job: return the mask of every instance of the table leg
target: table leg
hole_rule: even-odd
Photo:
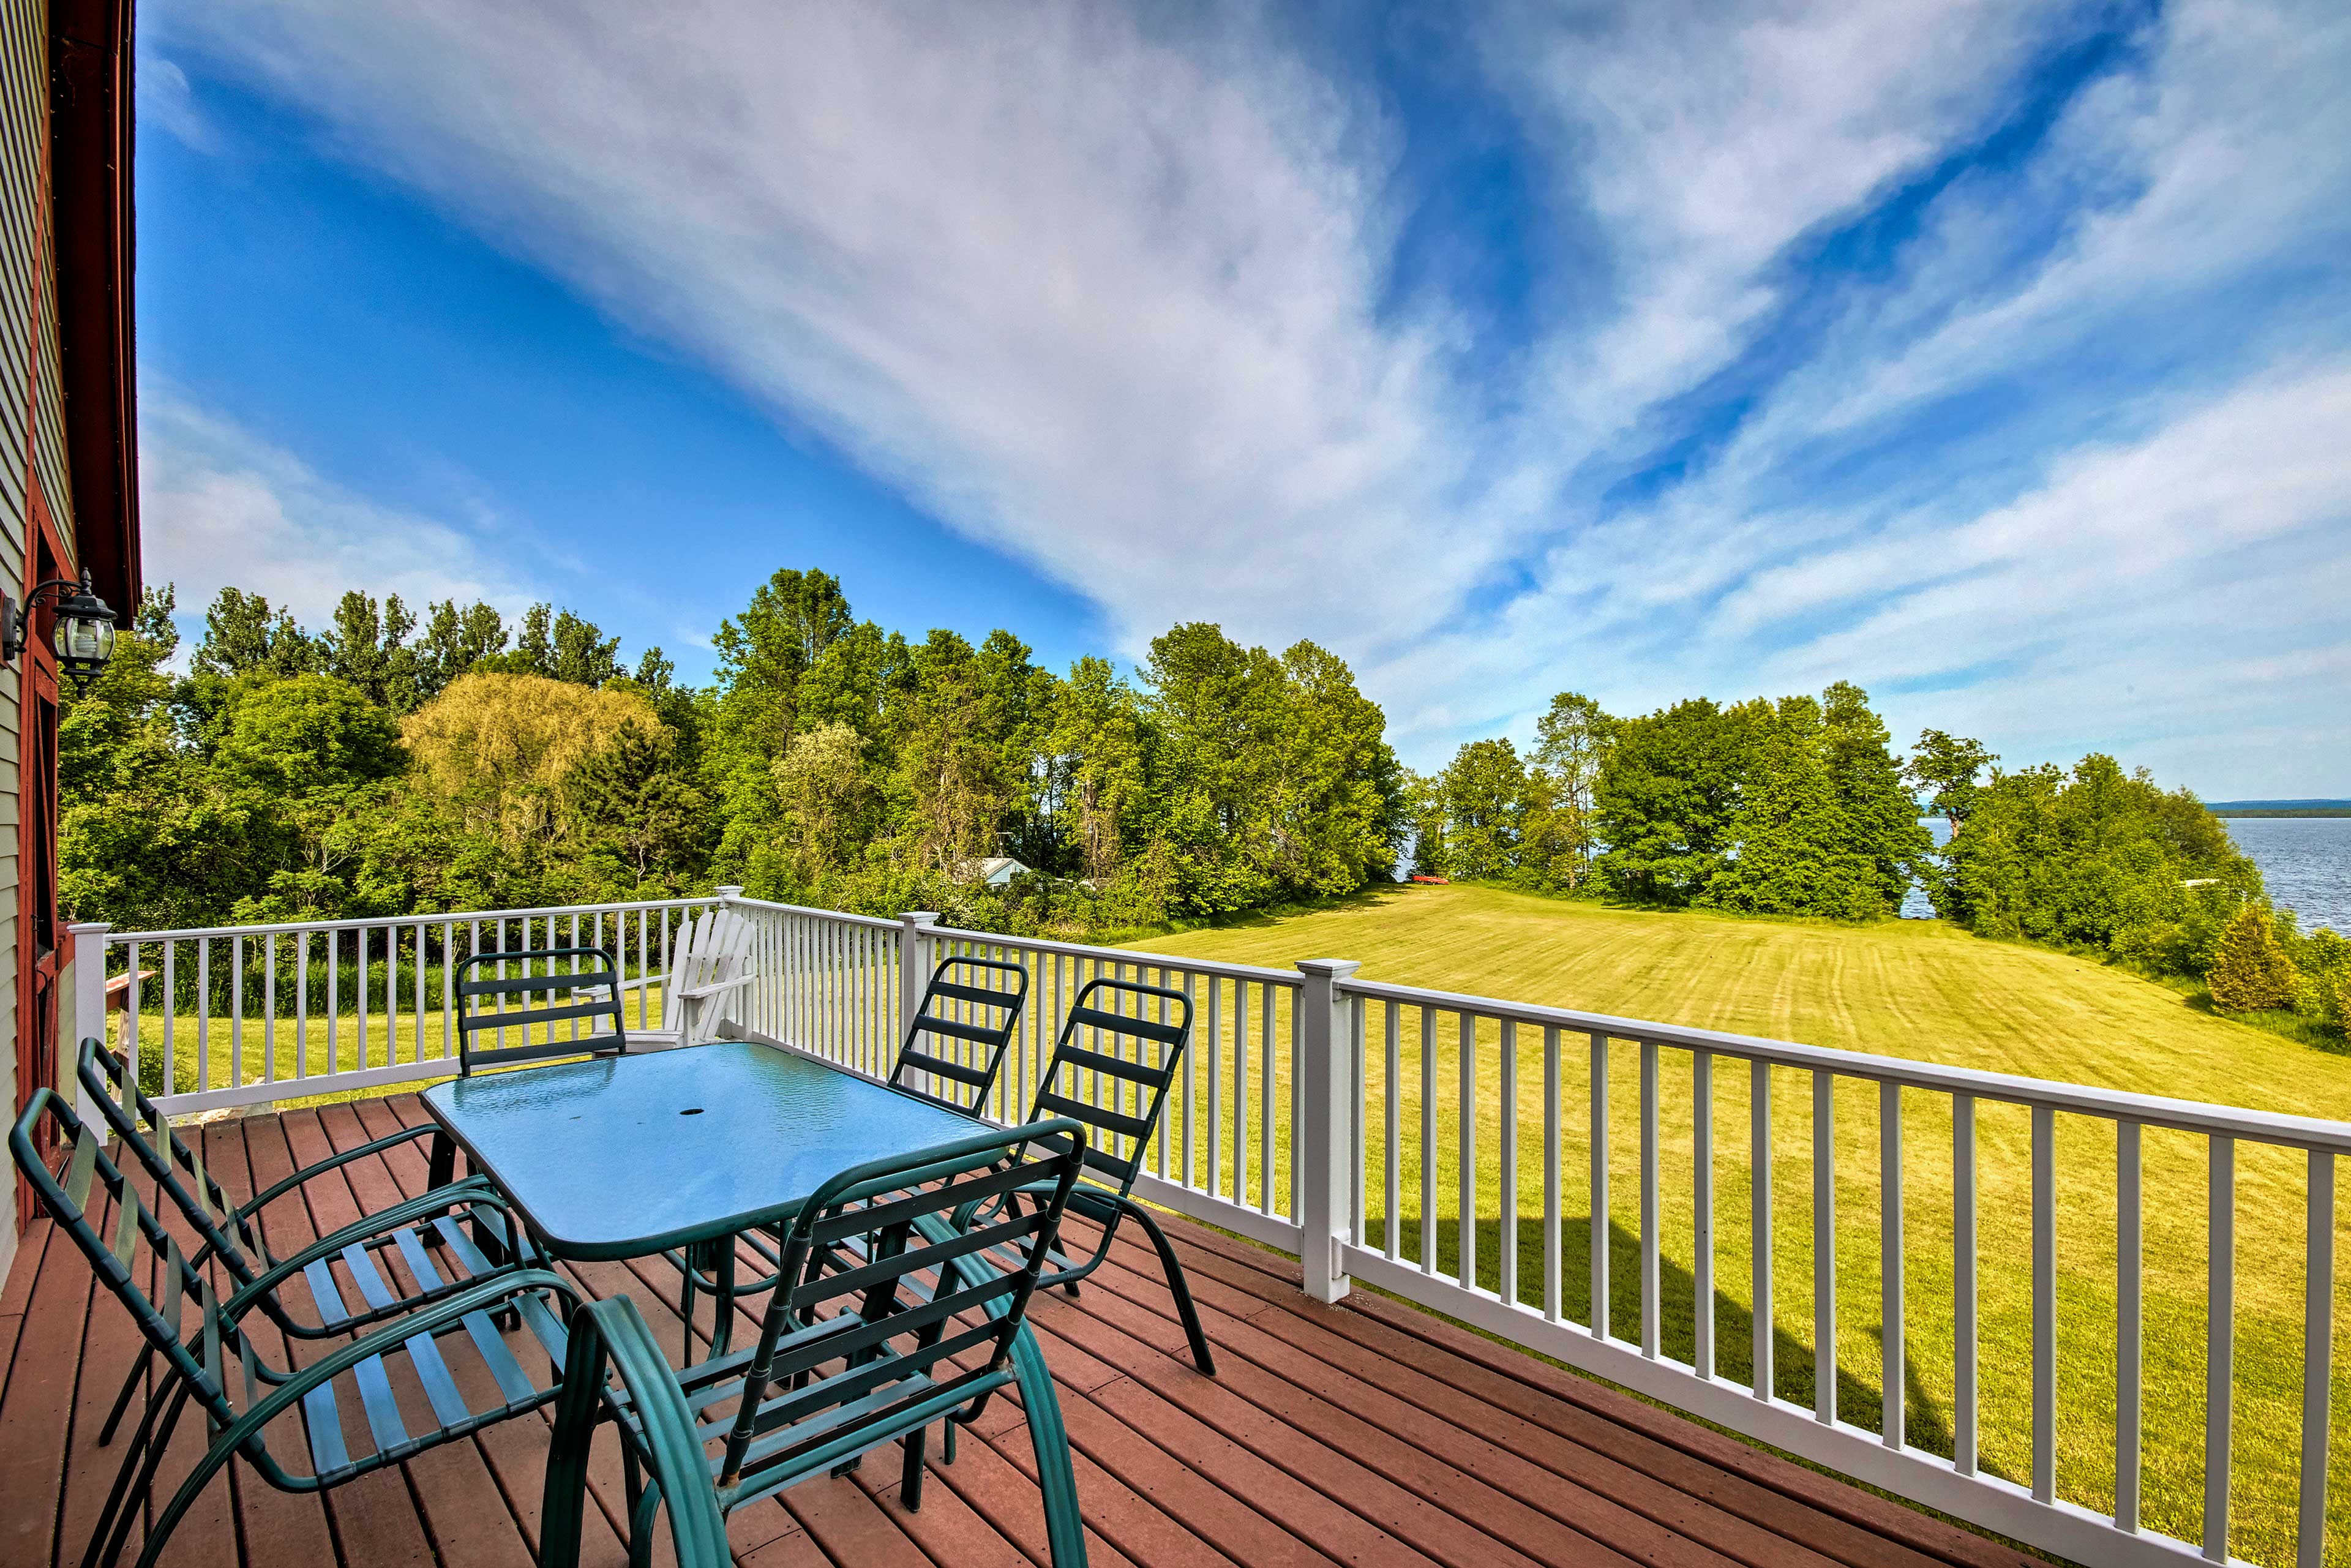
[[[434,1190],[447,1185],[453,1180],[455,1151],[454,1141],[445,1130],[436,1130],[429,1142],[427,1190]],[[439,1249],[444,1243],[437,1228],[425,1225],[420,1228],[424,1244],[429,1248]]]
[[[727,1236],[712,1242],[713,1259],[714,1303],[716,1312],[713,1337],[713,1355],[724,1354],[730,1346],[734,1325],[735,1289],[737,1257],[735,1237]]]

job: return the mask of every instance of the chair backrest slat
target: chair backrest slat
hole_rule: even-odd
[[[1012,1037],[1019,1027],[1030,977],[1020,964],[953,955],[936,963],[887,1081],[894,1087],[971,1115],[984,1113]],[[974,1019],[933,1010],[935,1005],[959,1003],[974,1010]],[[944,1090],[935,1081],[943,1077],[969,1092],[962,1094]],[[988,1009],[998,1014],[993,1021],[980,1021],[976,1015]],[[920,1042],[926,1036],[942,1043],[937,1050]],[[968,1042],[956,1053],[949,1041]],[[990,977],[1001,981],[994,986],[977,983]],[[923,1083],[909,1081],[916,1073],[926,1075]]]
[[[938,1402],[967,1391],[977,1402],[1010,1380],[1009,1353],[1081,1165],[1085,1129],[1066,1119],[973,1138],[845,1171],[818,1188],[781,1239],[780,1287],[772,1293],[720,1457],[719,1485],[740,1494],[789,1483],[795,1460],[821,1448],[829,1453],[864,1432],[879,1442],[944,1413]],[[1025,1213],[982,1212],[982,1224],[959,1225],[982,1200],[1019,1187],[1037,1196]]]
[[[1031,1116],[1060,1115],[1082,1123],[1098,1135],[1084,1153],[1088,1170],[1101,1174],[1123,1195],[1131,1191],[1172,1086],[1180,1076],[1192,1027],[1191,1002],[1180,990],[1130,981],[1096,977],[1081,989],[1067,1012],[1048,1066],[1039,1081]],[[1153,1019],[1118,1010],[1123,1000],[1138,1009],[1154,998],[1173,1017]],[[1134,1058],[1102,1047],[1105,1037],[1136,1041]],[[1089,1031],[1089,1046],[1076,1043],[1080,1029]],[[1155,1060],[1144,1060],[1144,1052],[1155,1045]],[[1112,1092],[1102,1096],[1104,1078]]]
[[[220,1374],[224,1343],[246,1354],[243,1333],[225,1319],[208,1277],[182,1253],[175,1239],[140,1198],[137,1190],[105,1151],[96,1124],[84,1123],[55,1089],[38,1089],[9,1134],[10,1150],[38,1206],[84,1256],[101,1283],[120,1301],[157,1357],[164,1379],[180,1381],[214,1424],[225,1425],[236,1417]],[[70,1148],[63,1181],[40,1155],[44,1124]],[[203,1317],[194,1352],[182,1333],[184,1303],[191,1296],[198,1302]],[[117,1210],[110,1234],[101,1238],[97,1220],[109,1202]],[[264,1452],[258,1433],[250,1441],[255,1455]],[[160,1287],[145,1283],[160,1272]]]
[[[622,1052],[626,1047],[620,992],[620,965],[609,947],[580,946],[478,953],[460,961],[455,989],[462,1005],[495,998],[498,1006],[463,1005],[458,1022],[461,1075],[468,1075],[483,1068],[570,1056]],[[554,1024],[608,1017],[611,1032],[598,1031],[559,1040],[551,1036]],[[520,1030],[519,1044],[500,1044],[507,1030]],[[471,977],[491,965],[500,971],[486,978]],[[520,1007],[507,1006],[507,998],[520,995],[526,999]],[[588,999],[554,1002],[555,992]],[[504,972],[509,963],[522,966],[519,975]],[[549,1000],[535,1004],[528,999],[535,993]],[[485,1033],[493,1036],[490,1043],[478,1042]]]
[[[258,1236],[205,1166],[198,1143],[183,1138],[145,1092],[131,1082],[123,1057],[93,1037],[82,1040],[77,1076],[125,1149],[131,1152],[206,1244],[204,1254],[220,1257],[241,1285],[258,1277],[265,1255]],[[278,1315],[274,1301],[268,1310]]]

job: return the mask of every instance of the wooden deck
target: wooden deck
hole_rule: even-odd
[[[1544,1565],[1790,1568],[2023,1568],[2017,1552],[1755,1449],[1382,1298],[1324,1308],[1300,1292],[1295,1265],[1201,1228],[1172,1222],[1219,1359],[1215,1381],[1195,1372],[1152,1256],[1123,1242],[1078,1301],[1054,1298],[1034,1318],[1061,1390],[1096,1568],[1202,1568],[1217,1563],[1518,1568]],[[278,1494],[241,1466],[214,1488],[165,1553],[168,1563],[362,1568],[530,1564],[547,1435],[543,1418],[527,1416],[316,1499]],[[0,1303],[0,1565],[76,1563],[115,1463],[94,1435],[136,1342],[126,1317],[45,1225],[26,1239]],[[1019,1410],[1001,1401],[980,1442],[966,1437],[955,1465],[933,1464],[919,1514],[899,1506],[894,1458],[746,1509],[731,1523],[737,1562],[774,1568],[1011,1568],[1045,1562],[1041,1519]],[[206,1132],[207,1163],[233,1190],[250,1191],[295,1166],[423,1118],[413,1096],[214,1124]],[[272,1241],[281,1249],[423,1187],[422,1153],[402,1151],[310,1185],[308,1202],[272,1209]],[[588,1291],[629,1291],[674,1341],[674,1276],[657,1262],[576,1270]],[[602,1437],[588,1556],[598,1565],[622,1564],[618,1452]],[[197,1437],[184,1427],[173,1459],[182,1476]]]

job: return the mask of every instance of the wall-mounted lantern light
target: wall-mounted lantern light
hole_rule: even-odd
[[[52,643],[57,657],[59,673],[75,680],[77,692],[84,690],[110,659],[116,637],[116,612],[94,594],[87,570],[78,581],[54,579],[35,589],[21,605],[0,592],[0,666],[13,663],[25,648],[31,611],[48,595],[53,612]]]

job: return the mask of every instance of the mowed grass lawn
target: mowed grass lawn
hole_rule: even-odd
[[[2351,1060],[2208,1015],[2163,987],[2069,956],[1980,940],[1931,921],[1854,929],[1618,910],[1457,885],[1387,891],[1329,911],[1134,943],[1169,955],[1285,967],[1303,956],[1353,957],[1364,977],[2235,1105],[2351,1120]],[[2299,1441],[2306,1180],[2303,1155],[2240,1145],[2231,1552],[2266,1564],[2293,1561]],[[2145,1142],[2145,1523],[2192,1542],[2203,1529],[2208,1163],[2205,1140],[2151,1130]],[[2116,1310],[2115,1134],[2111,1123],[2063,1115],[2057,1120],[2059,1495],[2101,1511],[2113,1507]],[[2030,1117],[2023,1109],[1982,1103],[1978,1124],[1981,1456],[1988,1469],[2025,1480],[2031,1465]],[[1945,1096],[1906,1092],[1902,1106],[1907,1440],[1949,1454],[1952,1390],[1951,1108]],[[1834,1098],[1835,1251],[1840,1415],[1876,1429],[1881,1413],[1880,1111],[1876,1085],[1844,1082]],[[1813,1096],[1809,1073],[1775,1070],[1772,1172],[1777,1393],[1809,1405],[1813,1390]],[[1437,1157],[1425,1209],[1419,1154],[1422,1018],[1413,1008],[1400,1016],[1398,1244],[1417,1261],[1425,1214],[1441,1268],[1458,1268],[1458,1024],[1442,1012],[1432,1022]],[[1750,1076],[1744,1064],[1718,1059],[1714,1075],[1718,1371],[1736,1379],[1750,1374]],[[1660,1060],[1665,1350],[1691,1356],[1690,1057],[1666,1051]],[[1610,1047],[1611,1324],[1619,1337],[1638,1338],[1638,1047]],[[1589,1042],[1579,1035],[1561,1044],[1563,1310],[1588,1322]],[[1519,1298],[1541,1303],[1541,1031],[1517,1031]],[[1490,1023],[1477,1032],[1476,1250],[1479,1283],[1499,1289],[1500,1033]],[[1384,1008],[1367,1019],[1368,1244],[1385,1244]],[[2351,1399],[2337,1375],[2327,1559],[2351,1562]]]

